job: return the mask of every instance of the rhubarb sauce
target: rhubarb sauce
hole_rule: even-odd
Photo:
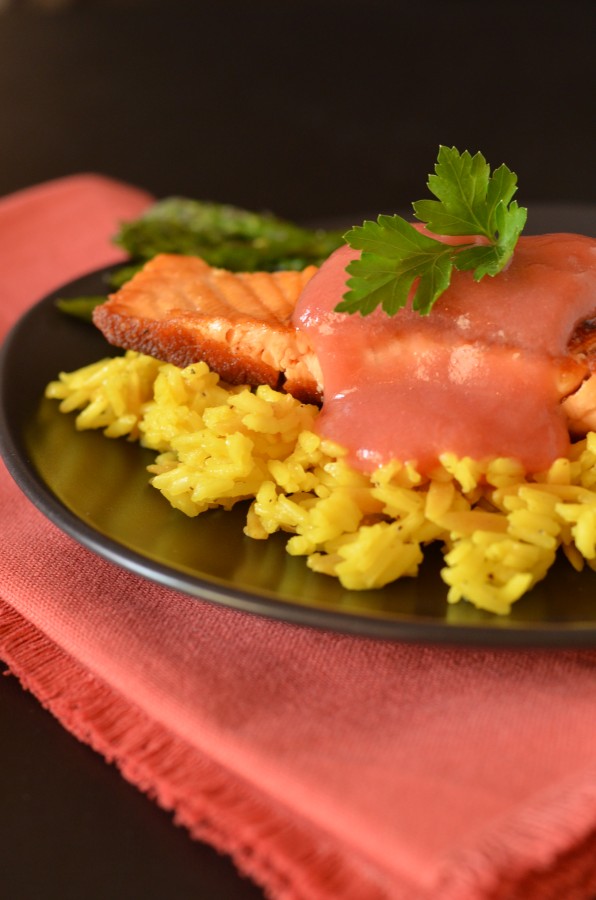
[[[426,317],[406,307],[390,318],[380,308],[368,316],[333,311],[347,290],[346,266],[358,253],[345,245],[333,254],[304,288],[294,314],[294,325],[306,334],[321,364],[325,400],[318,421],[318,433],[346,447],[352,464],[367,471],[394,459],[415,463],[421,472],[430,472],[444,452],[479,460],[491,457],[512,457],[521,461],[528,472],[540,471],[569,450],[570,440],[560,400],[576,389],[589,372],[585,362],[571,358],[567,345],[576,325],[596,314],[596,240],[578,235],[555,234],[520,238],[508,268],[497,276],[474,281],[472,273],[454,271],[450,285]]]

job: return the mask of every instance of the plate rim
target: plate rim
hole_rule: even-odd
[[[219,583],[216,577],[187,573],[144,555],[92,527],[65,504],[45,481],[26,453],[24,433],[8,415],[7,403],[11,388],[7,388],[6,369],[22,335],[32,320],[55,301],[57,295],[73,289],[81,282],[104,277],[115,266],[108,266],[93,270],[47,293],[20,316],[6,334],[0,348],[0,452],[9,473],[20,489],[48,520],[75,541],[105,560],[146,579],[200,600],[249,614],[263,616],[290,624],[317,628],[359,637],[406,642],[512,648],[526,646],[553,647],[593,647],[596,643],[596,622],[553,622],[512,624],[509,619],[506,627],[499,627],[500,616],[485,623],[451,622],[404,614],[399,618],[384,618],[382,614],[366,616],[350,611],[305,606],[275,598],[268,589],[257,591]]]

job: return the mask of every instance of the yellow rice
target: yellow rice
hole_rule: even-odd
[[[569,458],[559,459],[545,472],[529,477],[515,459],[494,459],[481,462],[445,454],[431,477],[422,477],[413,466],[394,462],[368,475],[355,470],[345,462],[345,450],[315,434],[316,409],[268,387],[228,387],[202,362],[183,369],[131,351],[120,357],[104,360],[70,373],[63,373],[47,387],[46,396],[59,400],[62,413],[77,411],[76,426],[80,429],[103,429],[105,436],[137,440],[158,454],[149,469],[152,483],[174,507],[191,517],[218,506],[228,509],[241,500],[250,500],[244,531],[250,538],[265,539],[278,530],[288,533],[287,552],[304,557],[311,570],[338,578],[344,587],[355,590],[379,588],[399,578],[416,575],[426,546],[438,540],[445,550],[442,577],[448,587],[447,602],[468,601],[495,614],[508,614],[512,604],[547,574],[560,548],[574,568],[596,567],[596,433],[573,445]]]

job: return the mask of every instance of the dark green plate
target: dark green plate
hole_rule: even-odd
[[[515,605],[509,618],[486,614],[465,603],[447,606],[445,587],[440,578],[440,552],[432,551],[416,579],[405,579],[379,591],[355,592],[344,590],[335,579],[310,572],[302,558],[289,557],[279,534],[265,542],[250,540],[242,532],[245,507],[226,513],[217,509],[192,519],[173,509],[149,483],[145,467],[154,455],[125,440],[108,440],[97,432],[76,432],[73,417],[60,414],[56,402],[43,399],[44,386],[62,370],[68,371],[115,352],[94,328],[56,311],[54,293],[36,305],[19,321],[6,340],[0,359],[0,447],[9,471],[26,495],[61,529],[99,555],[142,576],[197,597],[242,610],[301,624],[390,639],[505,645],[596,645],[596,574],[590,571],[577,574],[564,559],[556,564],[545,580]],[[58,291],[60,297],[103,292],[102,273],[93,273]],[[537,230],[557,229],[555,214],[551,225]]]

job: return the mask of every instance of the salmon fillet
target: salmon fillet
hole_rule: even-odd
[[[229,384],[266,384],[290,393],[303,402],[320,403],[323,397],[323,381],[320,363],[306,335],[292,325],[292,316],[300,293],[318,269],[314,266],[298,271],[234,273],[212,267],[200,258],[173,254],[160,254],[150,261],[125,285],[94,311],[94,322],[110,343],[123,348],[136,350],[182,367],[203,360]],[[572,359],[583,362],[587,370],[584,383],[578,391],[576,384],[561,393],[569,395],[562,401],[571,433],[580,434],[596,427],[596,373],[596,320],[591,319],[577,324],[570,338],[568,348]]]
[[[289,392],[303,402],[319,402],[322,398],[322,383],[319,363],[306,337],[292,326],[291,319],[299,294],[317,269],[314,265],[298,271],[235,273],[212,267],[200,258],[163,253],[153,258],[127,283],[94,311],[93,321],[109,342],[122,348],[136,350],[182,367],[203,360],[229,384],[265,384]]]

